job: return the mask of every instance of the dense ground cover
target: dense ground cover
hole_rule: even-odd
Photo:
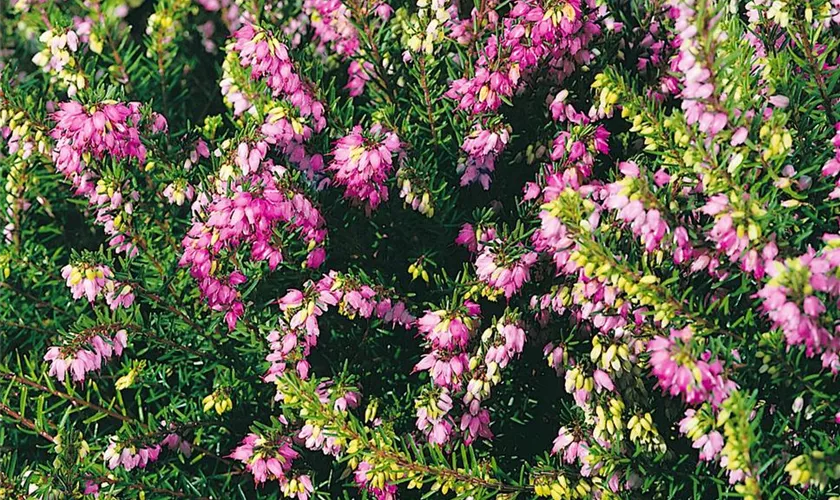
[[[825,498],[840,494],[840,333],[837,317],[840,294],[840,88],[840,3],[833,1],[533,0],[457,2],[385,0],[97,0],[71,1],[14,0],[0,4],[0,171],[5,179],[0,284],[0,498],[555,498]]]

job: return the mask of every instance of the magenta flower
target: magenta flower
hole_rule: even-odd
[[[433,350],[422,357],[420,361],[414,367],[413,372],[420,371],[429,371],[433,381],[438,387],[453,388],[458,388],[461,384],[461,375],[468,370],[469,363],[466,353],[452,354],[437,350]]]
[[[183,205],[185,201],[192,201],[195,195],[194,187],[182,179],[180,179],[167,185],[162,195],[172,204],[179,206]]]
[[[690,349],[690,342],[693,334],[689,329],[677,330],[672,329],[669,338],[657,336],[649,342],[647,349],[650,354],[651,373],[658,378],[658,385],[672,396],[680,396],[689,404],[711,403],[715,407],[719,406],[737,386],[722,375],[723,367],[719,359],[709,363],[710,354],[706,351],[700,359],[695,358]]]
[[[768,264],[767,271],[771,279],[757,294],[763,300],[762,309],[774,326],[784,332],[786,343],[791,346],[804,345],[806,356],[822,355],[823,366],[830,369],[834,374],[840,372],[840,341],[834,329],[829,329],[824,316],[827,310],[827,305],[835,301],[840,292],[840,280],[837,276],[836,270],[840,263],[840,250],[831,247],[820,254],[811,249],[797,258],[788,259],[784,263],[773,260]],[[827,235],[823,238],[829,243],[838,237],[832,235]]]
[[[298,500],[308,500],[314,491],[311,479],[308,475],[299,475],[287,480],[281,480],[281,490],[286,497],[291,498],[295,498]]]
[[[50,135],[57,141],[52,154],[57,170],[73,181],[74,185],[78,186],[80,181],[79,175],[87,167],[83,156],[86,152],[94,159],[102,159],[106,154],[116,160],[133,157],[141,164],[145,163],[146,150],[141,142],[137,125],[140,121],[139,103],[105,103],[86,108],[79,103],[70,101],[59,104],[59,110],[53,115],[56,125]]]
[[[145,164],[146,150],[141,141],[138,126],[141,120],[140,104],[135,101],[127,104],[106,102],[87,107],[75,102],[59,103],[59,110],[52,115],[57,124],[49,134],[56,140],[52,155],[57,170],[74,185],[77,194],[87,196],[96,208],[96,222],[104,227],[106,234],[111,238],[109,245],[130,256],[134,256],[139,252],[128,233],[130,229],[129,223],[133,209],[133,202],[139,201],[139,193],[130,190],[124,200],[123,193],[127,186],[119,185],[111,180],[99,179],[99,172],[88,163],[101,160],[107,156],[117,161],[134,157],[140,165]],[[165,123],[165,118],[154,113],[155,122],[160,126]]]
[[[161,446],[166,446],[172,451],[178,451],[186,457],[190,457],[192,452],[192,446],[189,441],[186,440],[176,433],[172,432],[167,435],[160,443]]]
[[[450,316],[446,311],[440,310],[434,312],[428,311],[418,321],[418,329],[426,338],[434,348],[449,350],[465,348],[471,335],[471,330],[473,323],[469,317]]]
[[[400,161],[404,155],[398,136],[393,132],[385,130],[380,124],[375,124],[365,133],[360,125],[355,126],[348,135],[338,140],[332,153],[334,159],[326,168],[335,174],[334,179],[336,183],[345,187],[345,197],[350,198],[363,203],[368,211],[376,209],[382,201],[388,201],[388,191],[384,184],[394,169],[394,159]]]
[[[235,40],[233,49],[238,53],[241,65],[251,69],[251,78],[264,80],[275,96],[280,96],[288,100],[298,111],[301,117],[310,118],[315,131],[320,132],[326,125],[324,114],[324,105],[315,98],[310,86],[301,79],[288,53],[288,47],[270,32],[250,24],[246,24],[233,33]]]
[[[424,433],[429,443],[440,446],[448,442],[454,429],[454,423],[449,413],[453,407],[453,403],[448,391],[446,389],[442,389],[439,394],[430,393],[423,399],[416,402],[417,407],[416,414],[417,417],[416,424],[417,429]]]
[[[526,252],[516,256],[507,255],[498,245],[486,245],[475,261],[476,271],[478,278],[492,288],[502,291],[508,300],[519,291],[526,282],[530,280],[530,268],[536,262],[538,255],[534,252]]]
[[[307,266],[320,265],[324,258],[323,244],[326,238],[325,221],[310,200],[300,193],[281,187],[283,178],[277,179],[271,171],[261,171],[247,176],[235,182],[229,194],[224,196],[217,194],[202,211],[206,216],[198,217],[182,242],[184,252],[179,262],[180,266],[189,266],[191,275],[198,280],[201,293],[213,310],[225,312],[227,325],[233,330],[244,309],[237,287],[248,279],[239,269],[224,275],[219,269],[224,256],[244,245],[250,245],[250,253],[252,261],[267,261],[270,269],[276,268],[284,259],[282,242],[275,237],[275,228],[281,226],[296,232],[307,246]]]

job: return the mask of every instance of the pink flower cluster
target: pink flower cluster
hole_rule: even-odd
[[[476,253],[479,249],[483,249],[484,245],[488,242],[496,239],[496,231],[495,227],[489,225],[476,227],[468,223],[463,224],[455,241],[456,244],[463,246],[473,253]]]
[[[737,386],[723,375],[723,364],[718,360],[710,361],[711,355],[708,351],[704,352],[699,360],[691,352],[690,344],[693,334],[690,328],[679,330],[672,329],[669,337],[656,336],[649,343],[647,348],[650,358],[651,373],[657,377],[659,386],[672,396],[681,396],[687,404],[697,404],[708,402],[717,408]]]
[[[464,443],[469,444],[479,437],[492,440],[493,434],[490,428],[490,415],[487,409],[481,407],[481,402],[489,397],[491,388],[500,382],[500,373],[514,357],[521,353],[525,343],[525,332],[515,318],[506,316],[499,320],[483,334],[473,352],[466,351],[474,330],[477,326],[480,310],[477,304],[467,301],[462,307],[454,311],[428,311],[418,321],[418,329],[423,336],[430,351],[415,366],[414,371],[429,370],[434,386],[416,401],[416,426],[432,444],[442,445],[449,441],[456,427],[453,413],[453,397],[457,395],[462,400],[463,410],[460,414],[460,429],[463,433]]]
[[[120,307],[128,308],[133,304],[134,300],[133,288],[129,284],[124,284],[113,279],[113,273],[109,267],[102,265],[94,265],[82,262],[75,264],[68,264],[62,268],[61,274],[71,291],[73,297],[75,301],[85,296],[90,303],[103,294],[107,303],[113,311]]]
[[[834,125],[835,133],[831,141],[834,151],[834,156],[827,161],[822,168],[821,172],[824,177],[838,177],[835,183],[835,188],[829,195],[830,200],[840,198],[840,177],[837,176],[840,174],[840,121]]]
[[[332,403],[331,411],[344,413],[350,409],[354,409],[358,407],[361,401],[361,394],[353,390],[348,390],[330,381],[325,381],[318,384],[314,392],[322,405],[328,407]],[[318,451],[330,456],[339,456],[347,442],[311,423],[305,423],[296,436],[298,440],[302,440],[307,449]]]
[[[163,440],[160,443],[161,446],[166,446],[171,451],[178,451],[186,457],[189,458],[192,453],[192,444],[188,441],[184,439],[178,434],[173,431],[165,436]]]
[[[158,443],[152,446],[139,448],[133,445],[120,442],[117,438],[112,437],[108,446],[103,455],[109,469],[113,470],[121,465],[127,472],[137,468],[143,469],[149,464],[158,460],[161,451],[161,447]]]
[[[195,188],[183,179],[179,179],[167,185],[163,192],[163,195],[169,203],[179,206],[183,205],[185,201],[192,201],[195,196]]]
[[[366,85],[371,79],[371,75],[375,70],[373,64],[367,61],[352,60],[348,68],[348,81],[345,87],[351,97],[356,97],[362,94]]]
[[[699,458],[704,461],[712,461],[719,457],[719,454],[724,444],[724,438],[718,430],[707,429],[707,432],[697,434],[696,430],[699,426],[698,411],[692,408],[686,410],[685,416],[680,422],[680,432],[687,435],[694,437],[692,445],[693,448],[700,450]]]
[[[374,210],[384,201],[388,200],[388,191],[385,185],[394,169],[394,162],[402,160],[404,153],[398,135],[376,123],[366,132],[360,125],[356,125],[347,136],[343,137],[336,142],[332,153],[333,159],[328,166],[328,170],[334,173],[334,182],[345,187],[345,197],[361,202],[368,211]]]
[[[633,196],[632,201],[628,196],[640,192],[633,186],[638,182],[642,182],[639,178],[640,172],[639,167],[633,162],[621,162],[619,166],[620,171],[626,176],[623,180],[607,185],[608,196],[603,203],[605,207],[619,211],[618,218],[628,224],[633,234],[641,239],[647,253],[658,249],[663,238],[670,230],[667,224],[663,219],[655,203],[650,203],[646,207],[643,196]]]
[[[316,153],[310,154],[304,144],[312,137],[312,129],[292,116],[291,110],[286,102],[282,102],[268,111],[266,118],[260,129],[264,140],[256,144],[255,147],[263,147],[271,145],[276,147],[311,180],[321,173],[324,167],[323,155]]]
[[[83,155],[90,154],[93,159],[100,160],[107,155],[117,160],[132,157],[137,159],[140,164],[145,162],[146,150],[141,142],[137,125],[140,121],[140,103],[104,103],[86,108],[80,103],[72,102],[59,103],[59,110],[54,113],[53,118],[57,123],[50,135],[57,141],[53,153],[53,157],[57,170],[70,179],[76,187],[82,189],[84,174],[88,173]]]
[[[460,181],[461,186],[465,186],[478,181],[485,190],[489,189],[492,174],[495,169],[495,161],[505,149],[510,139],[510,128],[506,126],[500,126],[488,128],[477,124],[465,139],[461,147],[467,156],[458,163],[457,172],[462,174]]]
[[[757,294],[763,300],[762,309],[774,326],[784,333],[787,344],[791,346],[804,345],[807,356],[821,355],[823,366],[835,374],[840,372],[840,337],[836,328],[826,321],[827,303],[837,302],[840,297],[840,281],[836,271],[840,264],[840,250],[834,243],[840,241],[840,235],[826,235],[824,238],[830,247],[819,253],[812,249],[800,256],[783,262],[773,261],[767,264],[767,272],[771,279]]]
[[[262,166],[258,160],[248,162],[254,168],[266,167],[260,171],[237,179],[225,195],[215,194],[206,209],[206,217],[196,220],[182,242],[184,252],[178,264],[190,267],[191,275],[198,280],[201,293],[212,309],[226,312],[225,320],[232,330],[245,308],[235,287],[247,281],[246,275],[236,269],[226,274],[221,273],[225,256],[244,246],[249,246],[252,261],[267,261],[271,270],[284,260],[282,243],[275,234],[275,228],[283,224],[291,234],[296,234],[307,246],[306,266],[318,267],[325,258],[324,242],[326,237],[325,223],[319,211],[304,194],[285,184],[284,170],[275,168],[268,162]]]
[[[66,285],[70,288],[74,300],[78,300],[83,296],[87,297],[88,301],[92,303],[100,294],[105,287],[108,280],[113,277],[113,273],[109,267],[101,265],[92,265],[81,263],[77,265],[68,264],[62,268],[61,276],[66,279]]]
[[[398,324],[408,329],[414,325],[415,319],[407,309],[404,302],[391,296],[388,291],[371,287],[362,283],[350,276],[331,271],[317,282],[308,281],[304,286],[304,291],[292,289],[278,301],[283,316],[280,320],[280,329],[271,331],[268,337],[271,352],[266,359],[272,364],[263,379],[268,382],[274,381],[278,375],[286,371],[288,363],[294,363],[298,375],[303,378],[307,378],[309,373],[309,364],[307,360],[311,349],[317,345],[317,340],[320,333],[318,318],[331,307],[337,307],[340,313],[352,319],[358,315],[364,318],[375,317],[392,325]]]
[[[469,355],[466,351],[476,320],[477,310],[473,310],[471,316],[452,315],[446,311],[428,312],[418,322],[418,328],[433,351],[425,356],[414,370],[419,370],[434,360],[432,375],[435,386],[415,401],[417,421],[416,426],[426,437],[431,444],[442,445],[448,442],[457,427],[463,432],[463,442],[468,445],[478,438],[493,439],[489,411],[480,404],[490,396],[491,388],[501,382],[500,373],[514,357],[521,353],[525,342],[525,331],[513,317],[504,317],[482,334],[481,341]],[[457,395],[463,402],[463,410],[460,415],[460,425],[456,427],[452,398]],[[437,358],[444,357],[447,353],[451,356],[448,362]],[[478,308],[468,303],[465,308]]]
[[[490,415],[488,410],[481,407],[481,402],[485,400],[490,396],[491,388],[501,381],[500,372],[517,356],[523,351],[525,340],[525,332],[521,325],[515,318],[505,317],[497,322],[481,336],[482,343],[477,348],[473,356],[483,359],[484,364],[466,374],[469,378],[462,399],[465,409],[461,416],[460,427],[461,431],[465,432],[464,439],[465,444],[469,445],[479,437],[492,440],[493,434],[490,428]]]
[[[276,96],[282,96],[298,109],[301,117],[311,118],[314,130],[319,133],[326,125],[323,103],[317,100],[311,88],[301,78],[288,54],[288,48],[270,32],[250,24],[245,24],[233,34],[235,41],[234,50],[239,54],[241,66],[251,68],[251,78],[255,80],[263,79]]]
[[[449,413],[453,406],[453,401],[446,387],[435,391],[430,391],[426,396],[415,402],[416,410],[416,420],[415,424],[418,430],[422,432],[430,444],[441,446],[448,442],[454,429],[454,422]]]
[[[552,455],[563,453],[563,461],[568,464],[572,464],[579,460],[582,464],[588,454],[589,445],[584,439],[565,427],[561,427],[558,432],[558,435],[553,442],[552,450],[551,451]]]
[[[521,289],[524,284],[530,280],[530,268],[536,262],[538,254],[529,250],[523,253],[515,252],[513,256],[505,252],[500,241],[496,241],[495,244],[484,245],[481,253],[476,258],[475,265],[478,278],[492,288],[503,292],[508,301]]]
[[[705,26],[697,26],[696,10],[691,2],[674,2],[679,14],[675,21],[676,32],[680,35],[675,43],[679,48],[679,52],[671,61],[672,69],[680,74],[683,87],[680,93],[682,109],[685,113],[685,120],[688,125],[697,124],[700,131],[712,138],[726,127],[729,121],[728,114],[718,101],[710,68],[706,67],[703,55],[708,48],[701,48],[698,39],[698,31],[702,29],[708,32],[704,37],[711,38],[716,17],[712,18]],[[725,36],[723,30],[719,30],[717,36]]]
[[[715,223],[711,230],[707,232],[707,238],[715,244],[715,249],[728,257],[731,262],[739,262],[742,270],[753,273],[756,278],[762,278],[765,273],[765,262],[775,258],[777,251],[775,244],[769,243],[762,249],[757,249],[751,244],[750,232],[739,228],[739,223],[735,218],[739,210],[731,204],[726,194],[717,194],[710,197],[707,202],[700,210],[701,212],[714,217]]]
[[[88,107],[76,102],[59,103],[59,110],[52,114],[56,124],[50,134],[56,141],[53,151],[53,159],[57,170],[73,183],[77,194],[88,196],[91,205],[97,208],[96,220],[111,238],[109,245],[131,256],[137,255],[138,250],[127,232],[126,221],[133,211],[132,202],[139,200],[139,194],[132,190],[125,200],[123,186],[94,183],[99,176],[89,163],[92,159],[99,161],[109,157],[116,161],[133,158],[141,165],[145,163],[146,149],[141,141],[138,126],[141,122],[140,103],[132,102],[127,104],[105,102]],[[150,128],[154,134],[166,130],[166,119],[155,113]]]
[[[478,180],[487,190],[496,159],[509,141],[510,130],[488,131],[488,118],[498,111],[503,101],[512,98],[523,77],[529,78],[531,74],[548,77],[559,84],[580,64],[589,64],[593,55],[587,48],[593,38],[600,34],[601,28],[593,21],[599,12],[605,13],[605,9],[596,7],[595,0],[586,0],[586,14],[581,0],[565,0],[549,5],[529,0],[519,0],[499,25],[497,18],[474,20],[476,26],[484,26],[487,32],[493,33],[494,28],[500,28],[500,34],[491,34],[481,49],[471,76],[454,80],[445,96],[458,102],[458,108],[469,111],[474,118],[475,128],[461,148],[468,154],[466,160],[459,164],[459,172],[463,172],[461,184],[466,185]],[[551,110],[556,119],[563,115],[577,121],[582,115],[557,103]],[[459,39],[463,31],[470,29],[456,22],[451,35]],[[561,91],[558,95],[563,101],[565,97]],[[471,36],[464,39],[467,44]]]
[[[600,28],[582,9],[581,0],[564,0],[547,8],[540,2],[521,0],[514,5],[507,17],[502,20],[502,33],[499,38],[494,34],[489,37],[476,63],[473,77],[454,80],[446,96],[458,100],[460,109],[470,110],[474,114],[496,111],[501,105],[502,99],[512,97],[522,73],[548,67],[558,81],[573,71],[576,64],[587,64],[593,56],[586,48],[592,39],[600,33]],[[588,0],[585,6],[594,13],[598,10],[594,1]]]
[[[289,481],[287,475],[291,469],[294,460],[299,457],[299,453],[293,449],[289,439],[283,436],[274,438],[251,433],[244,438],[239,446],[228,456],[245,464],[246,470],[252,474],[255,483],[260,484],[270,481],[278,481],[282,486]],[[311,489],[311,482],[308,487]]]
[[[48,350],[43,360],[52,362],[48,374],[63,382],[68,372],[72,375],[73,382],[82,382],[88,372],[99,370],[111,357],[121,355],[127,344],[127,331],[123,329],[118,330],[112,337],[100,329],[95,329],[79,334],[63,347],[51,346]]]
[[[251,68],[250,78],[255,81],[264,81],[275,97],[281,97],[285,101],[265,103],[265,120],[260,130],[265,142],[278,147],[287,157],[311,178],[323,169],[323,157],[319,154],[309,154],[304,144],[311,138],[313,131],[320,132],[326,125],[323,103],[316,98],[314,89],[296,71],[295,65],[289,56],[287,46],[271,32],[247,23],[234,33],[234,42],[230,50],[238,54],[241,66]],[[240,114],[248,110],[255,112],[258,104],[250,102],[262,93],[258,88],[251,89],[252,94],[241,88],[246,83],[237,81],[232,74],[219,83],[226,98],[234,107],[235,114]]]
[[[352,21],[352,14],[348,6],[339,0],[305,0],[301,9],[311,18],[311,25],[318,40],[320,52],[326,52],[328,45],[331,51],[345,58],[354,56],[360,48],[360,43],[356,27]]]
[[[398,486],[387,482],[380,488],[372,485],[369,477],[369,473],[373,468],[367,461],[362,461],[357,467],[354,474],[354,480],[359,487],[364,489],[377,500],[397,500]]]
[[[468,357],[465,351],[469,340],[477,325],[477,320],[480,314],[480,306],[476,303],[467,300],[463,306],[451,311],[446,310],[426,311],[425,315],[418,320],[418,329],[426,341],[430,350],[414,367],[414,371],[429,371],[435,385],[443,388],[452,389],[460,388],[462,384],[461,375],[469,369]]]

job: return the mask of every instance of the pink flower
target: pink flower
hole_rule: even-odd
[[[300,475],[290,480],[281,481],[281,490],[287,498],[295,498],[298,500],[308,500],[314,491],[311,479],[308,475]]]
[[[270,32],[250,24],[246,24],[233,33],[235,39],[234,50],[238,55],[242,66],[251,68],[251,79],[263,79],[275,96],[280,96],[288,100],[298,111],[301,117],[312,119],[314,131],[319,132],[327,125],[324,115],[324,105],[315,99],[313,91],[299,76],[288,53],[288,47]]]
[[[436,350],[433,350],[424,356],[415,366],[413,371],[429,371],[435,385],[448,388],[451,387],[455,388],[461,385],[461,375],[467,370],[469,363],[466,353],[451,354]]]
[[[319,51],[324,51],[329,45],[335,53],[341,56],[348,57],[356,54],[360,46],[357,30],[352,20],[352,15],[348,7],[339,0],[305,0],[303,4],[303,10],[312,20],[312,26],[314,33],[320,44]]]
[[[563,452],[563,461],[568,464],[573,464],[576,460],[581,459],[585,456],[588,446],[585,441],[578,439],[565,427],[561,427],[553,443],[551,454],[554,455]]]
[[[190,457],[192,450],[192,445],[174,432],[167,435],[160,443],[161,446],[166,446],[172,451],[178,451],[186,457]]]
[[[596,369],[593,374],[593,376],[598,392],[601,392],[602,389],[606,389],[608,391],[614,391],[615,389],[614,385],[608,373],[600,369]]]
[[[447,390],[443,389],[437,397],[432,394],[428,395],[428,400],[423,403],[418,402],[416,414],[417,417],[416,424],[417,429],[424,433],[430,444],[441,446],[449,441],[454,428],[454,423],[448,413],[453,408],[452,400]]]
[[[687,404],[711,403],[715,407],[720,405],[737,386],[722,375],[723,369],[721,361],[708,362],[709,355],[707,352],[700,360],[694,357],[688,344],[691,340],[692,334],[689,329],[673,330],[668,338],[657,336],[649,342],[647,349],[650,356],[651,373],[659,379],[658,385],[673,396],[681,395]]]
[[[135,298],[133,288],[129,285],[112,280],[106,281],[105,292],[105,297],[106,303],[110,306],[111,310],[117,310],[119,307],[128,308],[133,304]]]
[[[123,199],[123,189],[127,187],[111,179],[99,179],[99,170],[92,168],[93,164],[107,156],[116,161],[133,158],[141,165],[145,163],[146,150],[141,141],[138,126],[142,117],[139,103],[104,103],[86,107],[76,102],[59,103],[59,109],[52,116],[56,123],[50,134],[56,142],[52,155],[57,170],[72,182],[77,194],[88,196],[91,204],[96,206],[96,222],[104,227],[106,234],[111,238],[109,245],[133,257],[139,252],[128,233],[130,226],[129,222],[133,209],[133,202],[139,201],[139,193],[131,192]],[[155,120],[160,123],[163,117],[155,113]],[[123,223],[117,224],[116,219],[121,219]]]
[[[111,437],[109,445],[104,452],[103,457],[109,469],[114,469],[121,466],[127,471],[131,471],[135,468],[144,468],[149,464],[157,460],[161,451],[161,446],[157,444],[149,447],[138,447],[132,444],[124,443],[120,442],[116,437]]]
[[[499,245],[487,245],[475,261],[476,273],[479,279],[491,287],[502,291],[508,300],[519,291],[526,282],[530,280],[530,269],[537,259],[537,254],[533,252],[526,252],[519,255],[507,255]]]
[[[180,206],[186,201],[190,201],[194,198],[195,192],[194,188],[187,182],[182,179],[171,183],[165,188],[163,194],[170,203]]]
[[[446,311],[441,310],[435,312],[427,311],[425,315],[418,320],[418,329],[435,348],[450,350],[457,348],[461,349],[465,348],[470,337],[473,323],[469,317],[449,316]]]
[[[253,475],[255,483],[259,484],[271,480],[279,480],[283,485],[287,480],[286,475],[292,467],[292,462],[300,456],[291,446],[288,437],[270,438],[260,435],[251,433],[246,436],[238,447],[233,450],[229,457],[242,462],[247,470]]]
[[[489,439],[493,439],[493,434],[490,428],[490,415],[487,409],[479,408],[479,400],[475,399],[470,403],[466,412],[462,414],[460,429],[465,432],[464,442],[467,446],[471,444],[479,437]]]
[[[227,273],[221,270],[226,263],[224,256],[244,245],[250,245],[251,261],[267,261],[270,270],[276,268],[284,259],[282,241],[276,237],[275,229],[281,227],[294,234],[307,245],[306,265],[319,265],[324,259],[323,247],[326,237],[325,221],[310,200],[292,188],[281,187],[282,176],[278,179],[270,165],[259,164],[260,147],[250,148],[239,148],[243,161],[251,162],[252,155],[259,171],[236,180],[225,195],[218,194],[196,215],[192,227],[182,241],[184,251],[179,262],[181,266],[189,266],[191,275],[198,281],[201,293],[213,310],[224,312],[228,327],[233,329],[244,309],[237,287],[247,281],[247,277],[235,268]]]
[[[51,362],[49,375],[54,376],[60,381],[64,381],[67,373],[71,373],[73,381],[82,382],[88,372],[99,370],[105,362],[114,356],[120,357],[127,344],[127,332],[123,329],[118,330],[113,337],[109,337],[106,333],[94,328],[79,334],[64,346],[54,346],[49,348],[43,360]]]
[[[86,166],[82,156],[87,153],[97,160],[102,159],[106,154],[118,160],[130,157],[136,158],[141,165],[145,162],[146,149],[141,143],[137,125],[140,121],[139,104],[135,102],[129,103],[101,104],[86,108],[79,103],[71,101],[59,104],[59,110],[53,115],[56,125],[50,135],[57,141],[53,151],[53,157],[57,170],[72,180],[78,187],[79,175]]]
[[[372,64],[366,61],[359,62],[355,60],[350,63],[348,70],[348,81],[345,87],[352,98],[362,94],[365,86],[371,78],[369,75],[375,70]]]
[[[475,125],[470,135],[465,138],[461,148],[468,156],[458,164],[457,172],[462,174],[460,184],[465,186],[478,181],[485,190],[489,188],[491,176],[495,169],[495,161],[505,149],[510,139],[510,132],[509,127],[499,126],[492,128],[485,128],[481,125]]]
[[[396,500],[398,489],[396,485],[387,482],[381,487],[377,487],[372,485],[370,480],[374,474],[373,468],[367,461],[362,461],[357,467],[354,473],[354,480],[359,487],[364,489],[377,500]]]
[[[63,267],[61,274],[66,281],[67,286],[70,288],[74,299],[78,300],[84,295],[91,304],[111,280],[113,273],[107,266],[99,265],[92,265],[85,263],[81,263],[78,265],[69,264]]]
[[[345,197],[364,203],[368,211],[376,209],[382,201],[388,201],[388,192],[385,184],[394,168],[394,160],[401,160],[404,154],[399,138],[394,132],[388,131],[378,124],[374,124],[368,132],[363,132],[362,127],[358,125],[353,128],[350,134],[338,140],[333,151],[333,161],[326,167],[335,174],[334,181],[345,187]]]
[[[731,138],[730,143],[733,146],[737,146],[743,144],[748,136],[748,129],[745,127],[740,127],[735,130]]]

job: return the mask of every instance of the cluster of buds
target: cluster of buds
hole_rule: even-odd
[[[799,455],[790,460],[785,467],[785,472],[789,473],[790,484],[793,486],[812,487],[817,488],[822,491],[828,486],[830,481],[835,480],[840,476],[840,466],[832,462],[826,454],[819,450],[814,450],[810,452],[811,453]]]
[[[219,416],[233,408],[233,403],[230,394],[230,390],[227,388],[221,388],[216,390],[202,399],[203,411],[208,412],[213,408]]]
[[[55,29],[50,29],[40,34],[39,41],[44,44],[44,48],[33,57],[32,61],[50,75],[51,79],[66,89],[69,96],[74,96],[78,91],[87,87],[86,77],[79,64],[74,54],[79,50],[80,36],[74,29],[61,30]]]
[[[185,179],[181,178],[174,181],[167,185],[163,192],[163,196],[167,199],[169,203],[181,206],[187,201],[192,201],[195,195],[195,189]]]
[[[34,154],[49,155],[51,151],[48,135],[43,127],[38,122],[34,121],[26,111],[15,106],[11,102],[7,101],[1,89],[0,91],[0,135],[6,142],[6,150],[9,155],[17,154],[23,159],[27,159]]]
[[[425,216],[430,218],[434,216],[435,210],[431,192],[426,185],[427,182],[408,168],[403,167],[397,170],[397,180],[400,191],[399,195],[406,205],[410,206],[414,210]]]
[[[413,54],[422,54],[421,57],[432,56],[437,45],[444,41],[446,34],[446,28],[451,19],[451,14],[446,2],[439,0],[416,0],[417,12],[409,15],[399,11],[397,15],[400,21],[403,35],[402,40],[403,46],[407,48],[403,55],[404,60],[409,60],[413,58]]]
[[[162,64],[175,55],[171,48],[176,37],[183,29],[181,20],[186,15],[191,3],[187,0],[175,0],[171,2],[157,4],[155,12],[150,15],[147,21],[146,33],[151,38],[147,48],[147,57],[159,58],[158,63]]]

